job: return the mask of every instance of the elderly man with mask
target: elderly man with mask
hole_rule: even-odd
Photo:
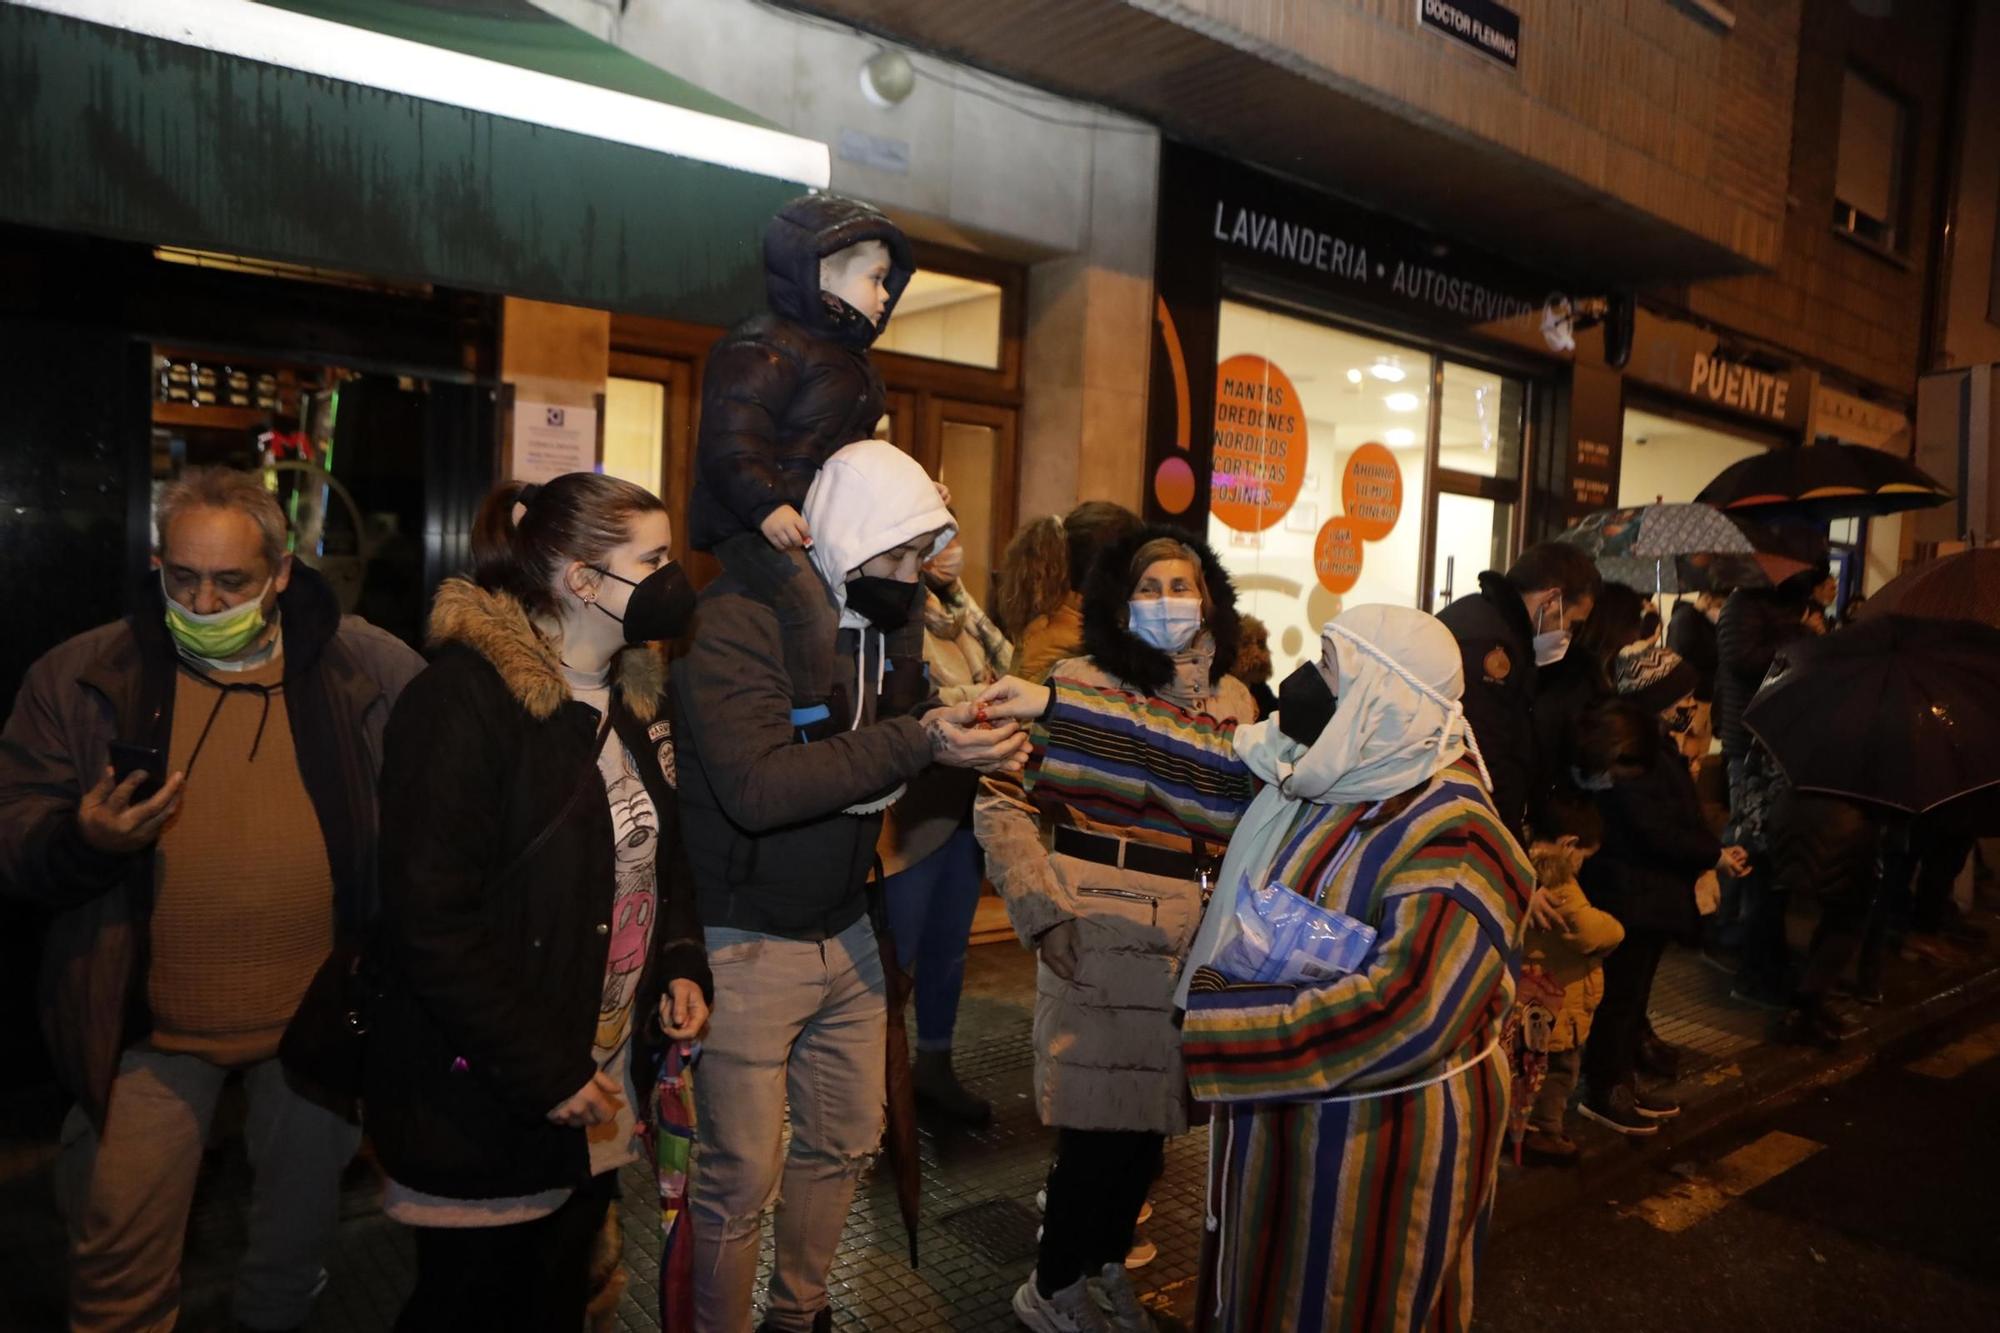
[[[1276,719],[1237,730],[1237,750],[1267,784],[1237,828],[1184,983],[1184,1052],[1194,1096],[1215,1105],[1206,1264],[1216,1303],[1207,1327],[1249,1333],[1276,1328],[1393,1329],[1470,1326],[1475,1264],[1491,1209],[1509,1092],[1504,1061],[1496,1055],[1502,1020],[1513,1000],[1519,928],[1534,879],[1525,855],[1491,804],[1484,764],[1461,707],[1460,648],[1436,618],[1408,608],[1372,605],[1350,609],[1325,627],[1323,656],[1287,680]],[[1230,972],[1241,897],[1277,885],[1375,932],[1355,971],[1294,985],[1247,982]]]
[[[886,988],[866,891],[884,813],[933,764],[992,772],[1019,768],[1028,742],[1015,724],[976,728],[972,702],[946,707],[932,693],[923,667],[920,567],[948,545],[956,529],[933,482],[913,459],[886,441],[849,443],[829,458],[806,496],[804,516],[815,538],[810,556],[840,626],[833,642],[851,711],[830,734],[801,744],[790,716],[795,691],[776,594],[726,572],[702,592],[692,648],[674,675],[686,734],[678,738],[684,833],[698,889],[716,1000],[695,1090],[699,1128],[691,1171],[697,1333],[740,1333],[750,1325],[764,1211],[776,1202],[774,1259],[764,1328],[780,1333],[830,1329],[832,1317],[826,1283],[858,1177],[880,1141],[885,1103]]]
[[[70,1227],[70,1329],[171,1328],[178,1315],[182,1243],[204,1146],[225,1080],[240,1071],[249,1096],[245,1139],[254,1173],[247,1252],[239,1269],[234,1314],[247,1329],[301,1326],[324,1279],[321,1260],[337,1226],[339,1177],[360,1139],[354,1125],[294,1093],[275,1058],[280,1038],[339,932],[360,932],[375,909],[376,795],[384,724],[397,694],[424,664],[403,642],[341,610],[328,584],[287,555],[285,517],[257,474],[192,468],[158,497],[158,577],[132,615],[59,644],[28,672],[0,742],[0,885],[53,911],[41,985],[42,1024],[66,1091],[77,1100],[64,1126],[56,1187]],[[137,769],[113,771],[114,753]]]

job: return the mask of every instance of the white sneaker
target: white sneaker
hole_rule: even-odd
[[[1036,1333],[1119,1333],[1119,1327],[1110,1322],[1094,1296],[1088,1279],[1081,1279],[1048,1297],[1043,1297],[1037,1288],[1035,1276],[1033,1272],[1012,1297],[1012,1309],[1019,1322]]]
[[[1139,1269],[1151,1264],[1158,1257],[1158,1249],[1155,1243],[1143,1237],[1137,1237],[1124,1262],[1124,1268],[1129,1269]]]
[[[1115,1263],[1104,1266],[1099,1276],[1087,1280],[1093,1296],[1107,1317],[1111,1327],[1119,1333],[1157,1333],[1156,1325],[1141,1303],[1124,1266]]]
[[[1035,1202],[1037,1210],[1041,1212],[1046,1212],[1048,1193],[1046,1188],[1039,1189],[1035,1197]]]

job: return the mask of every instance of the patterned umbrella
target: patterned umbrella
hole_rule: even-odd
[[[1883,614],[1903,614],[1942,619],[1967,619],[2000,628],[2000,548],[1975,548],[1927,562],[1898,576],[1864,603],[1856,617],[1865,620]]]
[[[1823,522],[1840,518],[1877,516],[1939,505],[1952,498],[1949,490],[1909,462],[1877,449],[1829,441],[1796,448],[1776,448],[1729,466],[1705,487],[1697,498],[1731,512],[1756,516],[1777,513]]]
[[[655,1166],[661,1211],[663,1245],[660,1260],[659,1308],[662,1333],[691,1333],[694,1325],[694,1299],[692,1219],[688,1209],[688,1171],[695,1130],[692,1067],[700,1048],[692,1043],[673,1042],[668,1045],[655,1086],[655,1113],[643,1128]]]
[[[1606,579],[1642,589],[1650,587],[1658,594],[1741,586],[1763,586],[1768,580],[1757,561],[1757,547],[1742,528],[1708,504],[1661,503],[1646,506],[1598,511],[1586,516],[1557,538],[1585,549]]]

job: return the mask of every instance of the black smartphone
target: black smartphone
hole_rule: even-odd
[[[134,772],[143,770],[147,776],[134,792],[134,802],[149,799],[161,789],[165,778],[166,759],[156,748],[115,740],[109,743],[110,756],[114,772],[114,784],[121,783]]]

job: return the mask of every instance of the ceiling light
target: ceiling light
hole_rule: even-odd
[[[916,76],[911,60],[902,51],[883,48],[863,63],[860,73],[861,88],[866,99],[877,108],[889,109],[905,101],[915,88]]]
[[[1384,396],[1383,403],[1391,412],[1412,412],[1418,409],[1422,401],[1417,394],[1407,392],[1398,392]]]
[[[1384,432],[1385,443],[1392,447],[1408,447],[1415,444],[1416,440],[1414,431],[1408,428],[1391,428]]]
[[[1351,384],[1358,385],[1362,383],[1363,378],[1363,374],[1361,370],[1354,368],[1350,368],[1346,373],[1347,380]]]
[[[177,0],[173,5],[124,0],[24,0],[32,8],[149,37],[181,47],[205,50],[375,89],[815,187],[826,187],[831,176],[826,144],[662,102],[248,0]]]
[[[1402,382],[1406,377],[1405,370],[1391,361],[1379,361],[1369,368],[1368,373],[1379,380],[1394,383]]]

